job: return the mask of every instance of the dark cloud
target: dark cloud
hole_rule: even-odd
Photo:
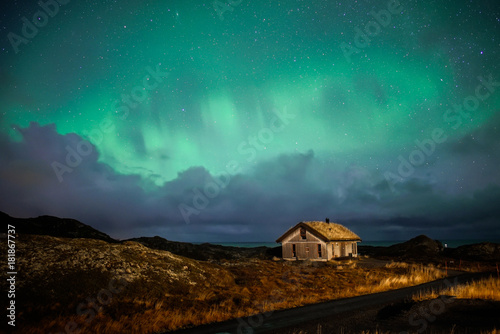
[[[25,217],[47,214],[78,219],[118,238],[146,235],[160,235],[173,240],[200,241],[247,241],[274,240],[286,229],[300,220],[321,220],[326,217],[349,226],[364,239],[406,239],[422,233],[438,238],[500,237],[498,230],[500,219],[500,186],[493,181],[471,192],[448,193],[440,188],[440,184],[424,173],[418,173],[395,185],[396,191],[392,192],[379,168],[352,164],[343,166],[321,160],[313,151],[279,156],[259,163],[249,172],[230,175],[212,175],[204,167],[192,167],[178,174],[176,178],[160,186],[153,186],[137,175],[122,175],[98,160],[99,156],[93,145],[84,149],[84,140],[75,134],[59,135],[54,125],[41,126],[32,122],[28,128],[18,129],[23,139],[19,142],[14,142],[4,135],[0,135],[0,209],[14,216]],[[74,161],[70,171],[63,173],[61,183],[53,167],[54,162],[68,166],[68,152],[78,152],[86,154],[76,166]],[[496,135],[494,122],[480,131],[488,144]],[[180,205],[191,210],[188,224],[179,209]],[[443,163],[431,166],[435,171],[442,167]],[[451,143],[449,147],[461,144]]]

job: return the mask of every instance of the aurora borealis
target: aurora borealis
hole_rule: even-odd
[[[336,2],[323,0],[309,1],[67,1],[41,0],[5,5],[1,15],[0,102],[0,210],[21,218],[47,214],[78,219],[117,238],[158,235],[174,241],[272,241],[297,221],[330,219],[348,226],[365,240],[405,239],[423,233],[435,238],[500,239],[500,72],[498,67],[500,40],[500,9],[495,1],[362,1]]]

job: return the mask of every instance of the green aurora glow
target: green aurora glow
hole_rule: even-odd
[[[362,28],[371,18],[369,11],[387,8],[386,3],[337,4],[326,1],[243,1],[220,20],[211,2],[195,1],[101,2],[72,1],[62,7],[27,45],[21,44],[16,55],[5,37],[1,57],[4,80],[0,95],[2,101],[0,131],[14,140],[22,140],[17,128],[27,128],[32,121],[44,125],[55,123],[58,134],[75,133],[92,141],[99,154],[99,160],[121,174],[140,174],[146,187],[150,183],[160,186],[177,178],[179,173],[200,165],[214,175],[224,170],[229,161],[239,161],[243,173],[250,173],[256,165],[284,154],[314,152],[315,157],[324,163],[355,164],[371,169],[386,166],[390,157],[393,168],[397,167],[399,153],[407,156],[415,147],[415,140],[429,139],[434,128],[442,128],[451,142],[486,126],[500,110],[500,93],[491,94],[457,130],[443,116],[454,103],[461,104],[480,83],[477,77],[491,75],[498,80],[498,11],[491,5],[449,1],[431,5],[421,1],[403,2],[401,9],[361,53],[353,54],[349,63],[339,45],[354,41],[356,27]],[[153,90],[141,90],[146,96],[126,116],[117,109],[123,105],[122,94],[130,94],[137,87],[143,88],[144,77],[154,81],[147,69],[158,67],[165,73]],[[9,31],[20,32],[20,16],[30,17],[37,8],[34,4],[12,9],[13,15],[3,23]],[[269,130],[278,112],[295,115],[277,132]],[[252,148],[251,140],[259,140],[259,148]],[[110,122],[103,132],[102,122]]]

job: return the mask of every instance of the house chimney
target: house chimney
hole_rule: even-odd
[[[325,221],[328,225],[329,221],[330,223],[329,218],[325,218]]]

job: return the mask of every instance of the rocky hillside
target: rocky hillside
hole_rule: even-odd
[[[359,250],[361,254],[379,257],[385,257],[405,259],[413,259],[432,258],[438,256],[440,256],[444,248],[441,242],[432,239],[424,235],[420,235],[405,242],[392,245],[388,247],[359,246]]]
[[[488,242],[483,242],[483,243],[468,245],[460,246],[456,248],[445,249],[445,255],[458,259],[473,260],[477,259],[481,259],[485,261],[500,261],[500,244]]]
[[[161,308],[173,307],[184,299],[195,300],[210,290],[213,296],[217,291],[229,290],[235,286],[233,275],[223,268],[212,263],[202,262],[178,256],[166,251],[150,249],[137,242],[109,243],[101,240],[85,239],[72,239],[33,235],[18,235],[16,246],[17,271],[16,290],[16,302],[20,307],[17,321],[19,333],[33,333],[64,332],[66,322],[74,321],[80,328],[92,327],[97,313],[105,317],[126,316],[130,314],[140,317],[145,309],[155,309],[155,305],[146,305],[148,300],[157,300],[161,297],[164,304]],[[50,321],[55,314],[59,315],[58,322]],[[7,291],[5,279],[0,285],[3,290]],[[6,253],[6,243],[0,246],[2,252]]]
[[[270,258],[273,256],[281,257],[281,248],[277,249],[271,249],[267,247],[245,248],[221,246],[207,243],[199,245],[183,242],[170,241],[158,236],[153,237],[143,237],[130,239],[122,242],[134,241],[152,249],[165,250],[178,255],[204,261],[218,261],[223,259],[262,258]],[[51,216],[42,216],[35,218],[14,218],[0,211],[0,218],[8,224],[13,224],[16,228],[16,232],[22,234],[43,235],[66,238],[83,238],[101,240],[111,243],[120,243],[108,235],[95,229],[90,226],[73,219],[60,218]]]
[[[45,235],[68,238],[87,238],[101,240],[108,242],[119,242],[106,234],[78,221],[73,219],[53,217],[54,216],[42,216],[34,218],[14,218],[5,213],[0,212],[0,219],[7,224],[10,224],[16,227],[16,233],[24,234]]]
[[[420,235],[408,241],[385,247],[365,246],[361,245],[358,247],[360,254],[376,257],[406,260],[412,260],[430,262],[434,262],[442,260],[446,258],[459,259],[474,261],[500,261],[500,244],[486,242],[477,244],[465,245],[455,248],[444,248],[441,242],[430,238],[424,235]]]
[[[193,325],[232,319],[271,310],[288,308],[387,289],[395,287],[393,279],[404,277],[398,284],[413,284],[440,277],[442,271],[434,269],[428,277],[429,271],[406,265],[365,269],[360,267],[352,260],[345,261],[345,265],[329,262],[321,263],[261,260],[254,258],[211,263],[182,257],[166,251],[152,249],[136,242],[110,243],[100,240],[80,238],[75,239],[46,236],[17,234],[16,239],[16,294],[17,316],[16,333],[30,334],[39,333],[155,333]],[[7,281],[0,281],[0,289],[8,291]],[[0,243],[0,252],[7,252],[7,243]]]
[[[198,245],[184,242],[176,242],[167,240],[158,236],[153,237],[145,237],[130,239],[128,241],[134,241],[142,244],[152,249],[165,250],[178,255],[187,257],[198,260],[209,261],[226,259],[230,260],[248,258],[269,258],[273,256],[281,256],[281,247],[277,249],[265,247],[243,248],[239,247],[233,247],[217,245],[206,243]]]
[[[369,291],[396,276],[405,275],[409,266],[402,267],[360,268],[352,259],[340,266],[336,261],[325,263],[309,263],[260,260],[280,249],[257,248],[251,249],[204,244],[198,245],[169,241],[160,237],[144,238],[119,242],[100,232],[78,221],[45,216],[33,219],[16,219],[3,214],[7,222],[16,226],[16,277],[17,333],[59,333],[63,332],[112,333],[155,333],[160,331],[255,314],[272,305],[277,308],[287,308],[334,298],[346,297],[356,293]],[[407,242],[377,251],[391,258],[413,254],[442,254],[438,243],[426,237],[418,237]],[[475,254],[495,253],[497,248],[480,246]],[[0,290],[9,291],[7,280],[0,282]],[[0,244],[0,251],[7,254],[7,242]],[[45,236],[40,233],[62,234],[69,237]],[[420,276],[411,271],[411,278]],[[350,295],[337,295],[349,291]]]
[[[26,235],[19,238],[17,244],[17,257],[20,275],[19,286],[36,286],[43,282],[47,282],[54,272],[59,272],[63,275],[79,272],[89,272],[112,277],[117,277],[128,282],[159,276],[164,281],[173,284],[177,281],[183,285],[196,285],[214,279],[213,283],[221,279],[221,271],[212,265],[178,256],[166,251],[161,251],[148,248],[139,243],[129,241],[121,244],[109,243],[99,240],[58,238],[46,236]]]
[[[430,238],[424,235],[420,235],[405,242],[387,247],[382,251],[381,250],[381,255],[384,255],[400,257],[406,257],[410,258],[415,257],[434,257],[438,255],[442,252],[444,248],[441,242]]]

